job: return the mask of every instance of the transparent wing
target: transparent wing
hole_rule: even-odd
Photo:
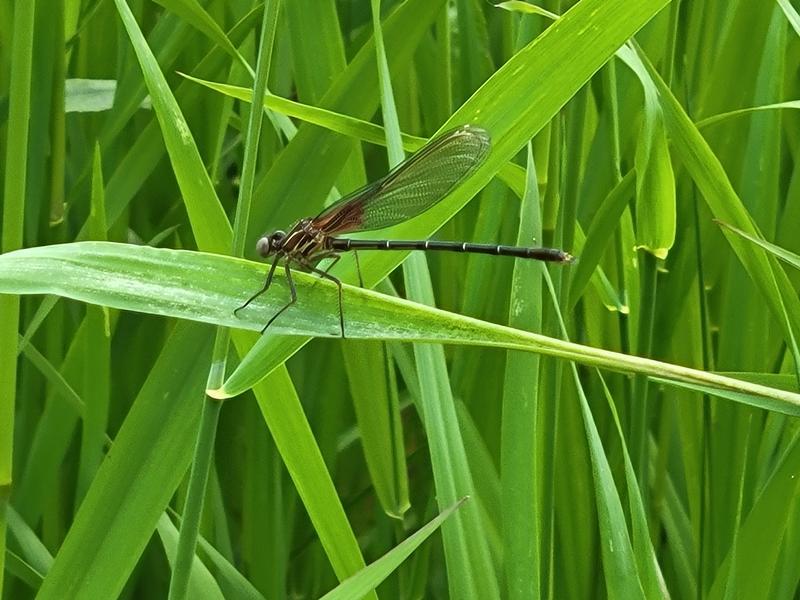
[[[465,125],[440,135],[382,178],[349,195],[327,208],[312,221],[314,226],[329,234],[380,229],[405,221],[427,210],[444,198],[476,169],[487,155],[490,147],[490,136],[485,130],[471,125]]]

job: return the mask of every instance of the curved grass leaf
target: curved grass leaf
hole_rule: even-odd
[[[155,0],[162,6],[178,15],[206,36],[235,60],[253,77],[254,74],[250,66],[216,22],[197,1],[185,0]]]
[[[800,109],[800,101],[789,101],[735,110],[705,118],[699,121],[695,124],[698,129],[702,129],[713,125],[722,123],[740,116],[748,115],[756,112],[777,110],[782,109]]]
[[[463,499],[454,505],[446,509],[425,525],[383,556],[363,569],[358,573],[343,582],[332,591],[323,596],[323,600],[345,600],[362,597],[378,586],[384,580],[452,515],[468,499]]]
[[[232,312],[264,279],[264,266],[240,259],[197,252],[152,248],[104,242],[83,242],[20,250],[0,256],[0,292],[18,294],[55,294],[95,304],[258,331],[289,296],[284,283],[278,279],[269,294],[264,294],[237,318]],[[344,286],[344,309],[347,336],[358,338],[432,342],[498,347],[537,352],[611,370],[661,377],[670,382],[703,385],[719,392],[736,392],[745,403],[791,414],[800,414],[800,395],[694,369],[577,344],[474,319],[351,286]],[[299,272],[295,277],[299,298],[297,305],[274,324],[274,331],[293,335],[339,337],[336,285]],[[263,335],[258,345],[268,341],[285,353],[296,337]],[[247,389],[247,385],[238,389],[222,388],[217,395],[228,397]],[[247,383],[253,384],[261,378],[259,369]]]
[[[719,225],[754,243],[778,258],[797,269],[800,269],[800,256],[779,246],[754,235],[745,232],[737,228],[727,224],[721,221],[717,221]]]

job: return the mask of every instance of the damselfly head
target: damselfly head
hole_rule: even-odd
[[[267,236],[262,237],[257,241],[256,249],[259,255],[264,258],[269,256],[279,250],[286,235],[285,231],[278,230]]]

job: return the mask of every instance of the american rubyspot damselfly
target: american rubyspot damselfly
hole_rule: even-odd
[[[297,301],[297,295],[290,268],[295,266],[333,281],[338,287],[340,330],[344,338],[344,326],[341,281],[327,272],[345,251],[370,250],[437,250],[498,255],[562,263],[572,262],[574,257],[559,249],[536,247],[525,247],[432,240],[366,240],[335,237],[341,234],[381,229],[409,220],[434,206],[474,172],[489,153],[491,136],[484,129],[472,125],[463,125],[437,137],[382,178],[348,195],[325,209],[317,217],[300,219],[288,232],[277,231],[258,239],[257,252],[265,258],[275,255],[263,287],[233,313],[237,313],[269,289],[279,263],[282,259],[291,299],[264,326],[262,334],[276,318]],[[324,270],[316,267],[325,257],[334,259]]]

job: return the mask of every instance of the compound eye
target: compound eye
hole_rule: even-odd
[[[265,258],[279,250],[286,235],[284,231],[277,231],[267,236],[261,237],[258,241],[256,247],[257,252],[261,257]]]
[[[264,236],[257,241],[256,248],[257,253],[263,258],[267,257],[274,252],[274,245],[272,240],[272,236]]]
[[[266,257],[270,255],[271,249],[271,243],[270,238],[266,237],[261,237],[257,242],[256,247],[257,253],[262,257]]]

